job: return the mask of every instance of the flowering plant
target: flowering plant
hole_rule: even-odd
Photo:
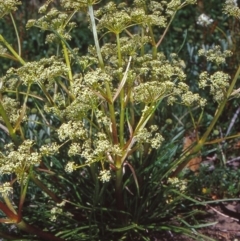
[[[2,35],[0,35],[1,55],[18,61],[22,66],[15,68],[9,68],[5,76],[1,78],[1,88],[2,96],[0,104],[0,111],[3,128],[10,137],[1,154],[0,170],[3,175],[13,175],[17,177],[2,185],[4,202],[0,202],[0,208],[8,218],[0,221],[15,223],[19,228],[48,240],[62,240],[71,234],[44,232],[26,223],[22,217],[22,213],[29,183],[32,181],[54,201],[59,204],[64,203],[64,207],[53,207],[51,221],[56,220],[61,216],[71,219],[70,223],[76,221],[76,211],[73,206],[84,209],[80,215],[86,224],[95,218],[97,226],[104,217],[101,212],[108,210],[108,204],[115,210],[118,221],[116,225],[111,227],[111,223],[96,229],[104,233],[108,231],[124,234],[130,230],[140,235],[149,229],[160,230],[165,228],[153,226],[144,227],[144,220],[140,215],[145,207],[150,210],[155,206],[159,209],[154,198],[160,199],[174,188],[180,188],[175,182],[166,182],[169,176],[175,177],[186,165],[192,155],[199,152],[213,128],[232,92],[240,71],[240,67],[229,86],[229,76],[221,71],[216,72],[210,75],[204,71],[200,76],[200,88],[210,86],[214,99],[219,105],[214,118],[204,134],[191,149],[184,152],[179,159],[172,162],[160,177],[146,177],[146,172],[152,165],[152,157],[165,141],[154,115],[160,108],[179,104],[187,107],[198,106],[203,111],[207,101],[197,93],[193,93],[186,82],[186,74],[179,58],[174,53],[167,57],[159,48],[176,13],[188,4],[195,4],[194,0],[164,2],[159,3],[151,0],[149,5],[144,1],[138,0],[130,7],[122,3],[117,5],[111,1],[94,12],[94,6],[98,1],[80,1],[62,0],[58,9],[51,7],[51,1],[47,1],[38,11],[43,16],[38,19],[28,21],[27,28],[36,27],[48,32],[45,42],[59,46],[56,55],[27,63],[21,56],[21,51],[15,51]],[[95,45],[90,47],[87,56],[79,56],[78,49],[70,48],[71,30],[77,26],[72,20],[77,13],[87,10]],[[86,193],[80,191],[82,187],[71,184],[77,197],[73,201],[66,193],[68,189],[73,190],[68,184],[71,176],[77,175],[92,187],[86,191],[93,199],[90,204]],[[48,136],[43,143],[31,129],[24,131],[36,122],[30,120],[37,115],[28,111],[31,107],[31,102],[35,104],[41,124],[45,127],[44,134]],[[222,51],[217,47],[210,51],[200,51],[200,55],[205,55],[208,60],[220,64],[230,55],[229,51]],[[61,198],[41,180],[42,173],[48,174],[51,181],[63,185],[64,194],[60,194]],[[142,208],[138,212],[129,210],[132,204],[128,202],[125,188],[130,194],[137,195],[139,199],[134,204],[141,202]],[[16,182],[20,187],[20,199],[17,209],[10,197],[11,188]],[[142,196],[147,195],[147,189],[140,186],[145,182],[153,185],[151,194],[153,207],[149,207],[149,201],[141,201]],[[9,5],[3,5],[2,16],[16,10],[19,1],[7,1]],[[110,36],[104,44],[99,43],[99,34]],[[154,214],[151,222],[162,222],[164,217]],[[93,236],[92,227],[83,227],[89,230],[89,241]],[[161,36],[155,36],[154,28],[162,31]],[[54,171],[60,165],[66,173]],[[170,202],[168,208],[175,208],[175,202]],[[92,212],[98,211],[94,218],[88,215]],[[51,158],[56,161],[51,168]],[[110,208],[108,216],[114,216]],[[104,192],[110,200],[103,198]],[[64,208],[73,212],[63,212]],[[116,192],[113,199],[112,191]],[[13,98],[8,93],[14,93]],[[89,192],[93,186],[94,192]],[[135,187],[136,193],[131,192]],[[57,180],[51,179],[53,175]]]

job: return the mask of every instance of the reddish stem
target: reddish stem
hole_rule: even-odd
[[[16,222],[18,221],[18,215],[14,214],[9,208],[8,206],[1,202],[0,203],[0,209],[3,213],[7,214],[6,215],[11,221]]]
[[[50,233],[43,231],[40,229],[31,225],[30,225],[23,220],[15,225],[17,226],[17,227],[22,230],[28,233],[30,233],[36,235],[40,237],[44,240],[51,241],[49,240],[54,241],[64,241],[64,239],[57,237]]]

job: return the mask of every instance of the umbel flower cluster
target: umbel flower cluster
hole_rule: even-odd
[[[12,11],[16,11],[19,4],[20,6],[21,2],[22,1],[14,0],[10,0],[4,1],[6,0],[1,0],[0,3],[0,18],[1,18],[5,15],[9,14]]]
[[[0,171],[0,173],[5,174],[10,174],[15,173],[17,176],[17,180],[20,181],[26,181],[27,177],[27,171],[29,171],[30,170],[32,166],[37,166],[39,165],[41,161],[43,156],[53,155],[58,152],[58,150],[59,146],[58,146],[54,143],[50,145],[43,145],[40,149],[40,151],[34,150],[34,142],[31,140],[25,140],[21,145],[20,144],[16,150],[16,148],[13,143],[6,144],[4,148],[4,150],[1,154]]]
[[[197,93],[193,93],[186,82],[186,76],[180,60],[176,54],[171,54],[168,58],[161,52],[157,53],[157,45],[152,30],[153,26],[162,31],[173,14],[180,8],[195,1],[183,1],[174,0],[168,3],[164,1],[160,3],[153,1],[146,5],[146,1],[135,0],[131,9],[123,4],[117,5],[111,2],[96,12],[98,21],[96,25],[89,10],[92,30],[95,37],[95,46],[90,46],[88,56],[77,56],[77,50],[71,49],[67,42],[71,38],[70,31],[76,25],[70,21],[74,12],[94,3],[96,1],[72,1],[62,0],[62,9],[49,9],[48,2],[40,8],[40,13],[44,15],[37,20],[30,20],[27,25],[28,28],[35,27],[53,32],[46,38],[49,43],[54,41],[62,46],[63,52],[58,55],[36,61],[25,63],[19,68],[11,68],[2,79],[3,85],[2,92],[14,91],[21,85],[21,91],[25,93],[25,105],[31,93],[36,87],[43,96],[39,99],[45,102],[44,110],[47,114],[57,116],[61,123],[58,129],[52,128],[52,132],[58,136],[58,144],[37,147],[32,140],[24,140],[19,146],[7,145],[1,156],[0,172],[5,174],[16,173],[19,179],[24,177],[26,171],[40,163],[44,155],[53,155],[63,148],[67,148],[68,161],[65,170],[70,173],[77,168],[99,162],[101,169],[99,169],[100,179],[104,182],[110,180],[111,170],[119,170],[130,156],[134,161],[134,156],[149,152],[160,147],[164,139],[159,130],[160,128],[150,122],[158,106],[166,100],[167,105],[179,104],[188,106],[197,105],[203,108],[207,102]],[[224,97],[229,77],[220,71],[209,76],[206,72],[200,75],[200,87],[204,88],[209,85],[216,101],[221,101]],[[23,107],[19,113],[19,105],[3,93],[3,105],[12,125],[18,125],[26,119]],[[217,47],[208,51],[200,51],[199,55],[205,55],[209,61],[215,61],[218,65],[224,62],[224,58],[230,55],[228,51],[220,54],[221,48]],[[113,36],[114,41],[109,41],[100,47],[96,37],[99,33]],[[79,65],[79,69],[73,71],[73,64]],[[31,95],[31,99],[38,96]],[[152,53],[148,50],[152,48]],[[69,10],[72,14],[68,14]]]
[[[225,13],[231,16],[233,16],[239,19],[240,17],[240,8],[238,7],[237,0],[228,0],[225,2],[224,11]]]

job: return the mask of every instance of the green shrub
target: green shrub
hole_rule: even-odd
[[[167,231],[180,232],[196,238],[195,228],[202,227],[193,217],[200,211],[188,209],[193,205],[204,205],[204,202],[196,201],[187,180],[179,175],[190,159],[199,154],[223,111],[229,99],[237,95],[232,95],[240,70],[240,66],[233,78],[219,69],[225,64],[225,58],[230,56],[231,52],[227,50],[222,51],[219,46],[199,51],[199,55],[204,57],[216,67],[210,71],[201,71],[195,94],[186,81],[183,62],[176,53],[165,53],[160,51],[160,47],[175,16],[183,7],[196,2],[191,0],[182,1],[161,2],[136,0],[130,5],[109,2],[94,11],[94,6],[98,6],[97,1],[79,1],[63,0],[52,8],[49,0],[38,10],[41,15],[37,20],[28,20],[27,29],[36,27],[46,32],[46,41],[50,46],[44,57],[29,61],[21,57],[21,46],[17,27],[15,30],[18,42],[18,51],[0,34],[1,56],[16,61],[21,66],[9,68],[1,80],[1,98],[0,107],[2,136],[5,140],[2,147],[0,167],[2,179],[0,208],[3,214],[0,220],[4,223],[2,236],[11,239],[32,239],[39,238],[47,240],[152,240],[155,236]],[[185,111],[192,126],[196,129],[203,119],[206,102],[212,95],[216,105],[215,113],[210,119],[207,127],[191,146],[183,151],[178,141],[182,139],[184,130],[182,126],[174,125],[170,112],[177,110],[179,117],[184,118],[181,112]],[[82,17],[81,12],[88,13],[90,26],[93,36],[94,46],[89,46],[88,54],[80,55],[78,49],[71,48],[73,36],[70,31],[76,31],[76,25],[72,20],[77,17]],[[11,12],[15,10],[20,1],[0,1],[1,16],[8,14],[16,26]],[[210,88],[210,93],[201,98],[199,88]],[[15,237],[8,229],[7,223],[13,223],[19,230],[14,229]],[[228,3],[224,10],[234,14],[228,7],[234,8],[233,3]],[[213,240],[205,236],[204,240]]]

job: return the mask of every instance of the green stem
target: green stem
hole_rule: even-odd
[[[60,79],[57,79],[56,81],[62,88],[67,94],[70,98],[72,100],[76,99],[74,98],[76,97],[72,94],[71,94],[69,90]]]
[[[31,85],[30,83],[28,86],[28,87],[24,100],[24,102],[22,106],[20,115],[15,124],[14,128],[14,132],[19,129],[21,124],[26,112],[27,106],[27,101],[30,93]]]
[[[105,83],[105,85],[107,96],[110,102],[108,102],[108,106],[110,114],[111,123],[111,127],[112,139],[113,142],[116,146],[118,143],[118,134],[116,121],[115,112],[114,104],[112,96],[112,94],[109,83],[108,84],[108,80],[106,80]],[[106,114],[107,116],[107,113]]]
[[[21,45],[19,36],[15,21],[11,13],[10,12],[10,16],[13,24],[17,39],[18,45],[18,55],[21,56]]]
[[[17,136],[12,126],[5,110],[3,106],[1,100],[0,103],[0,115],[2,116],[4,123],[5,123],[10,135],[15,144],[17,143]]]
[[[105,81],[105,85],[107,93],[108,98],[110,99],[111,103],[108,103],[109,110],[110,114],[111,124],[112,126],[111,127],[112,137],[113,143],[117,145],[118,143],[118,134],[116,120],[115,114],[115,110],[112,99],[112,95],[110,87],[107,81]]]
[[[151,26],[149,24],[148,28],[150,33],[151,39],[152,49],[152,53],[153,59],[156,59],[157,57],[157,47],[154,36],[153,31]]]
[[[123,211],[124,209],[124,205],[122,193],[123,186],[122,179],[123,175],[122,166],[116,170],[116,174],[115,187],[116,191],[115,189],[116,201],[116,205],[118,209],[119,210]],[[123,220],[123,218],[121,214],[119,217],[120,218],[122,222]]]
[[[66,21],[63,26],[64,30],[68,24],[73,17],[78,11],[76,10],[72,12],[68,17]]]
[[[229,39],[222,29],[218,27],[216,27],[217,30],[222,33],[225,38],[227,41],[229,45],[230,48],[231,46],[231,41],[230,43]]]
[[[28,96],[32,97],[41,101],[43,101],[45,100],[41,97],[34,94],[29,94]],[[10,93],[12,93],[17,94],[17,92],[18,91],[7,89],[5,89],[5,92]],[[28,94],[25,92],[18,92],[18,94],[24,95],[23,96]]]
[[[117,44],[117,48],[118,60],[118,67],[122,67],[122,60],[121,51],[120,46],[121,48],[120,41],[120,37],[118,32],[116,35]]]
[[[125,115],[125,111],[124,96],[124,90],[122,89],[120,93],[120,120],[119,135],[120,147],[123,147],[124,145],[124,127]]]
[[[14,56],[22,65],[25,65],[25,62],[11,46],[4,38],[0,33],[0,42],[4,42],[3,43]]]
[[[139,131],[144,128],[151,117],[154,113],[156,109],[159,105],[161,102],[161,100],[158,100],[160,101],[156,104],[157,103],[151,103],[146,112],[143,113],[134,131],[134,135]]]
[[[194,129],[196,129],[196,125],[194,117],[192,112],[189,106],[188,107],[189,113],[191,120],[193,124]]]
[[[62,41],[61,41],[63,49],[65,59],[67,67],[68,67],[68,76],[70,83],[70,85],[73,81],[72,71],[71,68],[70,61],[67,48],[64,42]]]
[[[1,57],[9,59],[16,61],[18,61],[15,57],[9,54],[5,53],[4,54],[0,54],[0,58]]]
[[[142,44],[140,54],[140,56],[144,56],[145,51],[144,46],[144,44]],[[143,40],[144,36],[144,29],[145,28],[141,27],[141,37]]]
[[[157,49],[162,42],[165,36],[168,31],[171,24],[175,16],[177,11],[175,12],[174,13],[171,18],[166,28],[165,29],[164,33],[163,34],[156,45],[156,47]]]
[[[124,145],[124,131],[125,111],[124,94],[124,88],[122,88],[120,92],[120,117],[119,136],[120,146],[123,147]],[[122,67],[122,58],[121,54],[119,33],[117,34],[116,35],[117,42],[118,60],[118,64],[119,68]],[[121,82],[122,76],[122,74],[119,74],[119,79]]]
[[[24,179],[22,176],[21,183],[21,192],[20,199],[18,207],[19,216],[19,220],[22,220],[22,210],[24,202],[26,197],[28,185],[29,183],[30,176],[28,173],[28,177],[26,182],[26,184]],[[32,171],[32,166],[30,172],[31,173]]]
[[[44,95],[48,101],[52,106],[55,106],[55,104],[52,97],[48,92],[46,89],[46,87],[41,81],[37,81],[38,86],[40,87],[44,94]]]
[[[117,169],[116,172],[115,191],[117,208],[120,210],[124,210],[123,196],[122,193],[123,186],[122,179],[123,175],[122,166],[122,161],[120,157],[116,157],[115,161],[115,165]],[[124,88],[122,88],[119,95],[120,99],[120,114],[119,133],[119,137],[120,147],[123,148],[124,144],[124,130],[125,112],[124,93]],[[116,33],[117,46],[118,62],[118,67],[121,68],[122,66],[122,59],[120,42],[120,38],[119,33]],[[124,222],[124,219],[121,213],[119,217],[122,222]],[[122,75],[122,74],[119,74],[119,80],[121,83]],[[115,113],[113,113],[114,115],[114,119],[115,117]]]
[[[152,53],[153,59],[156,59],[157,55],[157,49],[156,42],[154,36],[153,30],[151,25],[149,23],[147,26],[147,30],[150,34],[152,47]],[[148,14],[149,14],[147,8],[148,10],[147,4],[146,2],[146,5],[144,7],[145,13]]]

